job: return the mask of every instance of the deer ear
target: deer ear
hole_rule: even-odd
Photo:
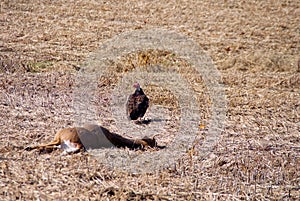
[[[149,138],[155,139],[156,135],[157,136],[161,134],[155,134],[153,135]]]
[[[161,134],[155,134],[149,137],[147,136],[145,136],[141,139],[148,139],[155,140],[155,137]]]

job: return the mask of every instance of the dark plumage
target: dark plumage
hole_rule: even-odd
[[[135,92],[129,96],[126,106],[127,114],[128,118],[132,120],[137,120],[138,118],[142,118],[146,112],[148,107],[149,107],[149,101],[148,97],[144,94],[143,90],[140,87],[139,83],[135,83],[133,86],[136,88]]]

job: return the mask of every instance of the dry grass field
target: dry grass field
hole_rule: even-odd
[[[300,0],[235,1],[228,0],[136,1],[118,1],[86,0],[74,1],[0,0],[0,200],[300,200],[300,194]],[[86,152],[62,156],[60,149],[49,154],[36,151],[24,151],[24,147],[50,141],[59,129],[70,126],[74,126],[73,91],[76,81],[76,74],[91,53],[95,52],[101,44],[119,34],[134,30],[146,30],[155,28],[162,28],[180,33],[194,40],[212,60],[216,67],[220,72],[225,89],[227,104],[225,124],[217,143],[209,154],[204,157],[199,153],[202,141],[209,134],[205,128],[199,131],[190,151],[173,166],[150,173],[135,174],[108,167],[92,155]],[[115,79],[123,75],[133,63],[139,65],[158,64],[190,68],[181,58],[173,58],[171,52],[157,52],[153,51],[142,53],[147,59],[146,64],[139,60],[139,55],[130,55],[119,59],[119,63],[108,66],[111,74],[99,81],[98,100],[95,104],[100,124],[121,134],[127,135],[126,130],[118,129],[109,109],[110,98],[109,94],[116,85]],[[174,136],[180,117],[176,96],[165,88],[150,85],[145,90],[152,100],[152,104],[168,108],[170,121],[165,132],[158,137],[158,142],[168,146],[169,138]],[[183,70],[179,71],[191,85],[199,104],[201,121],[207,128],[210,117],[210,97],[201,77],[185,75]],[[157,92],[165,92],[166,97],[160,96]],[[124,153],[129,150],[119,150]]]

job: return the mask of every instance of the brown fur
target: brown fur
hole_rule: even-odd
[[[68,141],[71,143],[79,150],[83,148],[89,149],[92,148],[99,148],[118,147],[134,149],[142,149],[146,147],[157,147],[157,144],[155,138],[145,137],[141,139],[131,139],[125,138],[120,135],[111,132],[107,129],[101,126],[95,125],[88,125],[84,127],[65,128],[57,132],[53,140],[49,143],[39,145],[25,148],[28,150],[38,149],[42,150],[47,149],[47,150],[56,148],[56,146],[61,145],[64,141]]]
[[[75,128],[64,128],[56,133],[53,140],[49,143],[39,145],[30,147],[27,147],[26,150],[39,149],[51,149],[56,148],[54,147],[62,144],[64,140],[68,140],[72,143],[76,144],[76,147],[79,149],[83,148],[83,145],[78,135],[77,129]]]

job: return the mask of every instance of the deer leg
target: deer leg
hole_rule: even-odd
[[[35,146],[25,148],[25,150],[30,151],[34,149],[53,149],[56,145],[60,145],[60,140],[56,139],[55,138],[52,142],[45,144],[43,144]]]

